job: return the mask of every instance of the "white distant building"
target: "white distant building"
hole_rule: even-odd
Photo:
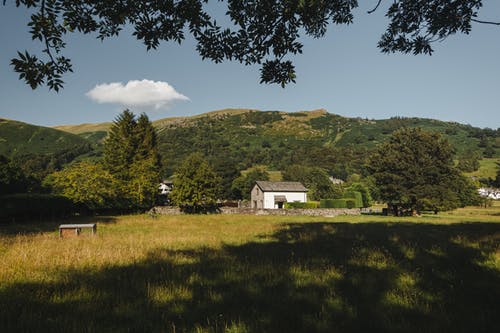
[[[158,189],[160,195],[168,195],[171,191],[173,187],[173,182],[171,181],[164,181],[162,182],[161,182]]]
[[[257,181],[251,192],[251,207],[255,209],[282,209],[285,202],[307,202],[307,190],[301,182],[281,182],[261,181]]]
[[[344,183],[345,182],[341,179],[335,178],[330,176],[329,178],[332,183],[336,185],[340,185]]]
[[[480,188],[479,187],[478,192],[480,196],[496,200],[500,200],[500,189],[490,188]]]

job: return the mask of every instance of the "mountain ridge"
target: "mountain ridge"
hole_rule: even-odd
[[[343,116],[330,112],[323,108],[308,110],[291,111],[275,110],[262,110],[247,108],[225,108],[188,116],[176,116],[163,118],[152,121],[154,127],[160,127],[181,124],[186,121],[192,121],[207,117],[210,118],[220,118],[226,116],[231,116],[254,112],[276,112],[291,117],[302,114],[310,115],[309,118],[314,118],[326,115],[331,115],[349,119],[354,119],[368,122],[387,121],[395,118],[402,119],[417,119],[457,125],[462,126],[467,126],[475,128],[485,129],[489,127],[480,127],[454,121],[441,120],[433,118],[411,117],[405,117],[395,116],[388,118],[375,119],[373,118],[370,119],[357,116],[358,117]],[[85,123],[77,124],[67,124],[48,126],[47,127],[56,129],[75,134],[81,134],[87,132],[107,131],[114,122],[110,121],[108,122]]]

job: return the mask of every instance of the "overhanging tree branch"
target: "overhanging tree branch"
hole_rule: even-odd
[[[380,5],[382,1],[383,0],[378,0],[377,4],[376,5],[373,9],[368,11],[367,13],[370,14],[376,11]]]
[[[500,26],[500,22],[484,21],[475,19],[471,19],[471,21],[478,23],[484,24],[495,25]]]
[[[358,5],[358,0],[302,1],[278,0],[219,0],[227,6],[226,14],[231,22],[226,26],[217,23],[209,12],[212,8],[207,0],[123,0],[119,1],[73,0],[12,0],[17,7],[35,8],[35,12],[28,23],[32,37],[45,44],[45,60],[26,52],[11,61],[15,72],[34,89],[43,84],[56,91],[63,87],[62,75],[72,71],[70,61],[60,54],[66,46],[62,37],[70,33],[96,34],[99,39],[118,36],[128,24],[134,29],[133,35],[149,49],[155,49],[163,42],[174,41],[181,44],[189,32],[196,41],[196,48],[202,58],[218,63],[225,61],[237,61],[245,65],[260,65],[261,83],[276,83],[283,86],[295,81],[295,69],[291,60],[283,61],[289,56],[302,53],[304,36],[319,38],[325,35],[329,26],[333,24],[351,24],[353,20],[353,11]],[[386,13],[389,23],[377,46],[384,52],[397,52],[415,54],[433,54],[432,43],[443,40],[456,33],[468,34],[471,30],[471,22],[500,26],[500,22],[487,21],[476,19],[482,6],[482,0],[393,0]],[[375,7],[367,12],[372,13],[381,7],[382,0],[377,0]]]

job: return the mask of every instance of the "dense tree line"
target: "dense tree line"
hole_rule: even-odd
[[[92,150],[90,144],[85,144],[50,154],[16,154],[9,156],[0,155],[0,195],[6,194],[23,193],[45,193],[48,191],[43,185],[44,178],[51,173],[62,169],[64,165],[70,163],[77,158],[83,155],[89,154]]]
[[[405,127],[393,133],[388,140],[371,149],[352,144],[336,147],[329,145],[323,136],[300,137],[290,135],[278,136],[271,130],[282,117],[279,112],[261,113],[257,112],[205,122],[203,118],[197,123],[162,131],[160,139],[146,115],[137,116],[126,110],[116,118],[103,146],[101,158],[86,159],[71,161],[72,154],[62,153],[58,158],[51,156],[0,158],[0,175],[1,195],[19,192],[51,192],[71,199],[73,203],[92,211],[112,208],[123,210],[145,210],[156,203],[159,180],[173,176],[175,187],[170,199],[186,211],[195,212],[212,210],[219,200],[248,200],[255,181],[269,179],[268,170],[280,170],[284,181],[301,181],[309,190],[310,200],[342,198],[348,193],[356,192],[361,194],[362,206],[367,207],[374,200],[387,202],[395,214],[432,210],[436,212],[479,202],[474,184],[460,173],[477,170],[481,154],[474,150],[464,151],[455,163],[455,150],[442,136],[417,128]],[[333,185],[329,177],[340,178],[346,182],[342,185]],[[393,121],[406,123],[411,120],[399,118]],[[488,183],[495,185],[500,176]],[[338,129],[328,128],[334,134]],[[229,121],[238,126],[228,126]],[[169,149],[166,139],[171,140]]]

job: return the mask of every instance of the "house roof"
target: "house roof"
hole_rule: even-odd
[[[274,198],[275,203],[283,202],[287,202],[286,196],[284,195],[275,195]]]
[[[264,192],[307,192],[308,190],[302,183],[298,182],[282,182],[262,181],[256,181],[256,185]]]

